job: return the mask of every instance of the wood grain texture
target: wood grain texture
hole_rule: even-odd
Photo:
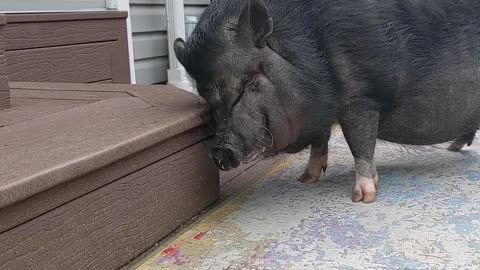
[[[1,76],[0,74],[0,110],[2,110],[6,109],[10,107],[10,93],[9,89],[8,78],[5,76]]]
[[[113,83],[113,80],[111,79],[107,80],[104,80],[95,82],[93,83],[100,84],[109,84]]]
[[[142,99],[153,106],[158,106],[169,107],[175,109],[181,107],[186,110],[190,110],[198,108],[200,106],[207,110],[208,108],[207,103],[199,96],[170,85],[138,85],[108,84],[102,85],[94,84],[72,83],[18,82],[10,82],[11,89],[16,90],[52,91],[67,92],[75,91],[84,92],[116,92],[127,93],[131,95]]]
[[[112,68],[113,57],[112,52],[116,47],[114,42],[102,42],[100,43],[76,45],[14,51],[6,51],[7,63],[7,70],[10,81],[48,82],[74,82],[85,83],[111,79],[113,66]]]
[[[7,69],[6,58],[4,54],[5,41],[3,37],[3,30],[6,23],[6,17],[0,13],[0,110],[6,109],[10,107],[10,94],[7,73]]]
[[[0,269],[115,269],[126,263],[155,243],[217,199],[218,195],[218,173],[209,159],[204,144],[197,144],[180,152],[71,202],[61,206],[37,218],[10,230],[0,235]]]
[[[4,110],[10,108],[10,95],[8,91],[0,91],[0,110]]]
[[[11,98],[28,98],[32,99],[34,98],[39,99],[62,100],[79,100],[94,101],[98,101],[110,98],[115,98],[130,97],[129,93],[115,92],[110,92],[94,91],[90,92],[86,91],[66,91],[44,90],[25,90],[11,89]]]
[[[2,53],[0,51],[0,76],[6,76],[7,74],[7,67],[6,56]]]
[[[0,207],[11,205],[39,193],[88,173],[109,165],[118,160],[148,148],[152,146],[205,123],[206,111],[200,108],[190,111],[161,107],[155,107],[144,109],[136,107],[131,109],[139,110],[123,116],[111,116],[103,121],[97,120],[99,114],[107,114],[108,110],[94,111],[88,110],[89,105],[79,107],[85,113],[74,113],[68,117],[64,114],[58,114],[51,117],[45,117],[36,121],[24,122],[4,130],[0,128],[0,141],[2,141],[2,163],[0,163]],[[124,106],[119,102],[115,102],[117,109],[133,107],[133,101],[125,100]],[[93,116],[91,120],[86,119],[86,111],[90,111]],[[91,105],[100,105],[101,101]],[[86,126],[86,121],[93,123]],[[31,128],[33,124],[39,127]],[[59,120],[55,121],[57,115]]]
[[[130,79],[129,58],[128,41],[128,36],[126,22],[127,21],[123,20],[122,25],[119,29],[120,33],[118,41],[116,43],[116,47],[112,53],[113,54],[111,63],[112,65],[112,81],[117,84],[130,84],[131,80]]]
[[[211,132],[206,125],[207,108],[193,95],[170,86],[147,86],[116,84],[21,83],[13,82],[12,93],[23,93],[13,98],[14,108],[0,112],[0,226],[0,269],[116,269],[152,246],[218,198],[219,194],[219,174],[208,155],[206,144]],[[92,96],[104,100],[93,102],[88,99]]]
[[[93,102],[92,101],[80,100],[52,100],[40,99],[18,98],[11,98],[11,108],[7,111],[2,112],[0,115],[0,126],[5,126],[14,125],[22,122],[39,118],[67,110],[72,109],[79,106],[88,104]]]
[[[97,12],[76,12],[54,13],[27,13],[9,14],[5,15],[6,19],[9,24],[16,23],[39,22],[60,22],[69,21],[92,20],[117,19],[124,19],[128,17],[128,13],[123,11],[101,11]]]
[[[87,12],[12,14],[6,16],[9,22],[4,30],[8,63],[7,69],[10,81],[65,82],[89,83],[98,82],[108,82],[126,84],[130,83],[130,77],[128,47],[126,25],[126,19],[127,13],[123,12],[109,11],[107,12]]]
[[[57,22],[42,22],[10,23],[4,30],[7,51],[59,46],[100,42],[105,41],[115,41],[120,38],[123,19],[109,19],[107,20],[88,20]]]
[[[80,175],[93,171],[131,154],[145,149],[146,145],[151,145],[151,141],[142,141],[143,135],[148,137],[148,132],[156,127],[151,119],[148,124],[141,123],[138,118],[156,117],[158,122],[158,116],[149,111],[149,105],[139,99],[131,98],[109,99],[41,118],[23,122],[6,128],[0,128],[0,135],[2,158],[0,165],[0,208],[22,200],[54,186],[74,179]]]
[[[160,160],[168,157],[198,143],[202,143],[208,137],[209,132],[207,127],[203,126],[188,131],[138,153],[119,160],[109,165],[80,177],[72,181],[62,184],[31,197],[21,202],[8,207],[0,208],[0,233],[26,222],[64,204],[128,175],[132,172],[150,165]]]
[[[5,39],[3,33],[4,29],[4,25],[1,24],[1,21],[0,24],[0,55],[4,55],[2,54],[4,53],[6,44],[5,43]],[[1,14],[0,15],[0,20],[5,20],[5,16]]]
[[[0,26],[2,26],[6,25],[7,21],[6,15],[4,14],[0,14]]]

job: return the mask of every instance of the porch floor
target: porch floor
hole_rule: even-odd
[[[354,269],[478,269],[480,265],[480,165],[480,141],[458,153],[448,152],[443,145],[416,149],[379,143],[376,155],[381,184],[377,200],[373,204],[351,203],[351,196],[354,180],[353,159],[342,136],[335,134],[330,145],[329,168],[318,184],[306,185],[296,181],[308,159],[308,152],[297,154],[272,171],[269,175],[219,207],[203,219],[192,225],[138,264],[136,269]]]

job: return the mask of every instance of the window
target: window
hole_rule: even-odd
[[[64,11],[84,11],[105,10],[107,6],[106,3],[107,0],[0,0],[0,12],[4,13],[23,12],[40,12],[57,11],[55,12]]]

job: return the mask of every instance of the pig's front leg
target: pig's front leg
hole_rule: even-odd
[[[329,142],[331,132],[329,131],[324,134],[321,137],[318,141],[314,141],[311,146],[311,150],[309,159],[307,167],[305,171],[301,177],[300,177],[299,181],[303,183],[313,183],[318,181],[321,175],[322,171],[325,172],[327,168],[328,156],[328,140]]]
[[[379,112],[374,110],[364,109],[369,101],[351,102],[345,109],[339,119],[345,138],[354,157],[356,174],[356,181],[353,193],[353,201],[357,202],[361,201],[365,203],[373,202],[376,197],[376,191],[378,184],[378,176],[374,162],[374,154],[377,136],[377,132],[379,119]]]

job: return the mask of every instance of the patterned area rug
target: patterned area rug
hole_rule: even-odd
[[[295,181],[302,173],[308,159],[308,152],[302,153],[243,193],[229,201],[187,230],[140,265],[138,269],[480,269],[480,141],[458,153],[446,151],[445,145],[415,149],[379,143],[376,158],[380,180],[380,188],[376,202],[370,204],[352,203],[351,195],[355,177],[352,157],[342,136],[334,135],[330,145],[329,168],[319,183],[307,185]]]

